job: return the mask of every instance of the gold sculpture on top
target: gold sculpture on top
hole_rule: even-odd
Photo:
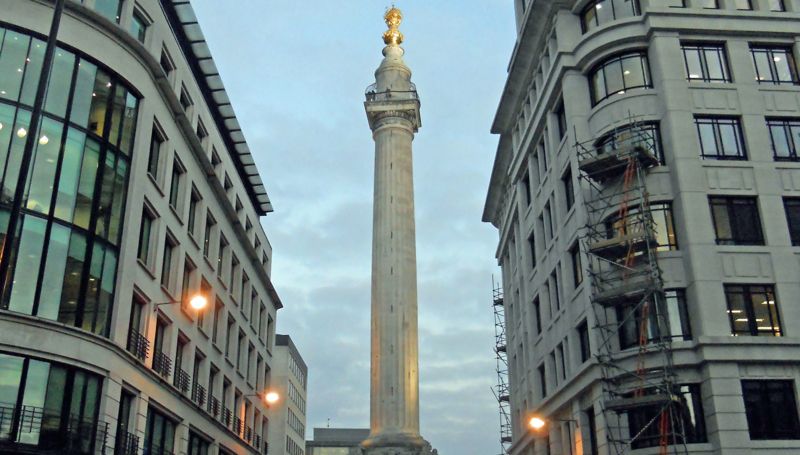
[[[398,46],[403,42],[404,36],[399,30],[399,26],[402,21],[402,12],[396,7],[392,6],[386,13],[384,17],[386,23],[389,28],[386,32],[383,33],[383,39],[385,44]]]

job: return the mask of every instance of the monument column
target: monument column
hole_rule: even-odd
[[[420,125],[420,105],[415,86],[410,80],[411,72],[403,61],[402,36],[398,28],[403,16],[397,8],[391,8],[384,17],[389,29],[384,34],[384,58],[375,73],[376,82],[367,89],[365,107],[375,146],[371,312],[371,403],[370,436],[362,445],[368,455],[399,455],[423,453],[427,446],[419,431],[419,400],[416,266],[412,157],[412,141]]]

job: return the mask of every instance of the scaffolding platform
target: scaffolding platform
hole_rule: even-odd
[[[599,153],[593,154],[580,160],[579,165],[580,170],[589,178],[597,182],[602,183],[608,180],[618,177],[625,172],[631,158],[637,159],[643,168],[648,168],[659,164],[658,158],[646,148],[640,144],[636,143],[627,143],[617,148]]]
[[[679,402],[679,398],[674,395],[666,394],[651,394],[647,395],[613,399],[605,401],[605,406],[608,410],[619,413],[637,409],[640,408],[654,406],[664,406],[672,402]]]
[[[647,231],[639,231],[622,235],[618,235],[612,238],[589,242],[588,247],[590,253],[596,256],[612,261],[616,261],[625,258],[630,252],[639,253],[643,252],[648,248],[650,244],[655,244],[656,240],[654,235]]]
[[[594,297],[594,301],[598,304],[605,307],[611,307],[638,302],[645,298],[653,289],[656,284],[654,280],[650,275],[645,276],[640,276],[626,281],[614,286],[610,286],[606,289],[600,291]]]

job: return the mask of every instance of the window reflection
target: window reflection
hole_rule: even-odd
[[[603,62],[592,70],[590,74],[593,105],[609,97],[619,94],[624,94],[627,90],[641,88],[652,88],[652,83],[649,76],[649,69],[646,52],[635,52],[614,57]]]
[[[80,327],[98,334],[105,334],[113,296],[117,259],[117,246],[121,234],[129,165],[138,112],[138,97],[115,76],[78,55],[59,48],[54,55],[54,69],[48,84],[41,127],[36,133],[29,131],[30,111],[45,47],[43,43],[24,34],[0,28],[0,179],[0,258],[10,261],[11,291],[0,307]],[[7,208],[13,203],[24,145],[29,134],[36,134],[29,181],[25,189],[17,250],[8,255],[3,247],[8,216]],[[98,8],[113,11],[120,2],[97,1]]]

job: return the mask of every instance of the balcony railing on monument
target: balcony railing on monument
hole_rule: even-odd
[[[189,374],[185,371],[181,369],[177,369],[175,373],[174,380],[174,386],[178,388],[182,392],[186,394],[189,390],[191,382],[191,378]]]
[[[206,395],[206,391],[204,387],[199,384],[195,381],[192,386],[192,401],[196,403],[198,406],[202,407],[205,405]]]
[[[39,407],[29,406],[17,407],[7,403],[0,403],[0,453],[47,452],[56,451],[60,454],[79,455],[101,454],[106,452],[108,440],[108,423],[71,415],[62,415],[61,410],[55,411]]]
[[[162,352],[156,352],[153,357],[152,369],[165,379],[168,379],[171,372],[172,364],[172,360],[167,355]]]
[[[366,88],[365,95],[367,101],[407,100],[409,99],[418,100],[418,93],[414,83],[410,83],[409,90],[392,90],[388,89],[380,92],[377,91],[377,84],[374,83]]]
[[[122,429],[118,429],[116,438],[115,451],[115,455],[137,455],[139,447],[139,437]]]
[[[220,401],[216,398],[209,394],[207,405],[207,412],[215,418],[219,416],[220,410]]]
[[[127,346],[127,350],[141,361],[144,362],[147,357],[149,349],[149,342],[147,338],[138,332],[131,330],[128,337]]]

